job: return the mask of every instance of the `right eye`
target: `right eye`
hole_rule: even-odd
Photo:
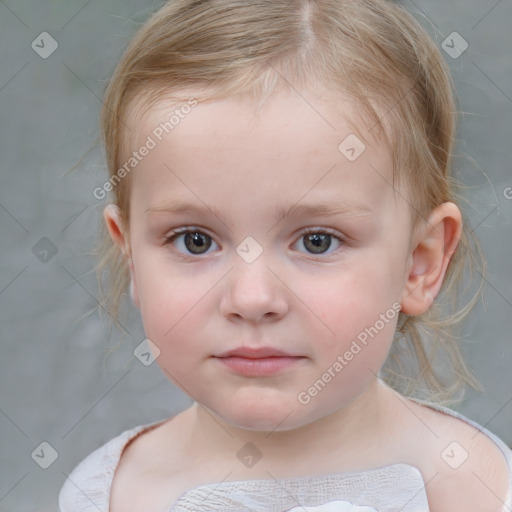
[[[178,251],[186,256],[207,254],[207,250],[212,246],[213,240],[209,235],[193,227],[176,230],[167,236],[166,235],[164,245],[173,244]]]

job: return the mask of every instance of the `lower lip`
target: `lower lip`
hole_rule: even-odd
[[[250,377],[265,376],[273,375],[288,369],[294,365],[299,361],[303,359],[302,357],[293,357],[287,356],[260,358],[250,358],[235,356],[228,357],[216,358],[230,369],[239,374]]]

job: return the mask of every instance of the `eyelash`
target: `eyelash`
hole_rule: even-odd
[[[297,240],[297,241],[301,240],[304,236],[311,234],[324,234],[329,235],[342,244],[338,248],[326,253],[321,253],[316,255],[325,259],[335,256],[341,251],[346,244],[345,240],[340,237],[332,230],[328,228],[310,228],[301,232]],[[181,235],[192,233],[198,233],[207,235],[201,228],[194,226],[189,226],[177,229],[165,237],[164,241],[164,245],[170,245]],[[196,260],[209,253],[195,255],[191,254],[185,254],[180,251],[175,251],[183,258]],[[315,256],[315,253],[306,253],[311,256]],[[213,238],[210,237],[214,243]]]

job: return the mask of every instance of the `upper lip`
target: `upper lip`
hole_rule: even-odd
[[[257,358],[280,357],[297,357],[296,355],[292,354],[270,347],[261,347],[257,348],[245,347],[239,347],[232,350],[224,352],[215,357],[241,357],[259,359]]]

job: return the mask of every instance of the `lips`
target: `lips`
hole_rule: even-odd
[[[269,347],[249,348],[251,347],[239,347],[221,354],[216,357],[239,357],[255,359],[261,358],[280,357],[293,357],[295,355]]]
[[[223,366],[228,368],[231,372],[248,377],[258,377],[271,376],[283,372],[292,368],[305,358],[301,356],[294,355],[274,348],[268,347],[253,348],[247,347],[241,347],[225,352],[215,357]]]

